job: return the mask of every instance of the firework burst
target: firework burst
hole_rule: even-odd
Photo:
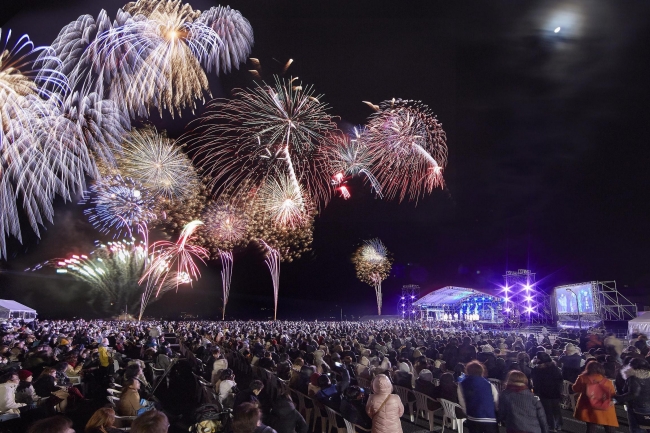
[[[160,292],[161,288],[166,284],[172,274],[168,272],[157,274],[156,270],[165,268],[173,271],[177,275],[184,275],[193,281],[199,280],[200,274],[198,266],[194,260],[197,259],[204,263],[209,256],[207,249],[194,244],[194,233],[199,226],[203,225],[202,221],[195,220],[187,224],[183,229],[177,242],[163,241],[159,241],[152,244],[150,248],[155,259],[151,262],[151,270],[146,273],[140,280],[141,283],[148,279],[153,281],[153,284],[157,289],[156,297]]]
[[[232,189],[236,195],[248,194],[248,187],[259,188],[271,177],[285,172],[297,192],[303,190],[318,203],[326,203],[330,195],[330,191],[325,152],[325,148],[331,134],[336,128],[331,116],[326,112],[327,105],[314,95],[311,87],[293,86],[293,80],[276,79],[274,87],[263,83],[250,90],[238,90],[233,100],[216,100],[210,103],[205,114],[192,123],[194,129],[188,137],[188,141],[197,151],[195,159],[212,178],[211,184],[221,190]]]
[[[364,242],[355,252],[352,257],[357,276],[361,281],[374,287],[377,300],[378,314],[381,315],[382,301],[381,283],[389,276],[392,265],[392,260],[384,244],[379,239],[375,238]]]
[[[345,199],[349,198],[350,194],[346,185],[348,180],[353,177],[364,176],[366,180],[370,182],[372,188],[378,196],[382,199],[381,186],[371,171],[372,158],[366,145],[361,138],[365,130],[354,128],[354,136],[352,137],[346,134],[336,135],[333,137],[331,145],[327,149],[327,156],[330,167],[330,172],[333,174],[331,182],[338,190]]]
[[[189,197],[197,188],[199,180],[195,170],[190,160],[174,142],[163,133],[157,133],[154,128],[150,127],[137,130],[133,130],[125,137],[123,145],[123,156],[119,158],[119,169],[123,176],[136,180],[155,195],[182,201]]]
[[[421,196],[431,193],[434,188],[444,184],[442,173],[447,161],[447,153],[446,136],[441,125],[428,107],[418,101],[395,99],[381,103],[368,121],[367,128],[361,138],[367,147],[371,159],[372,171],[376,176],[386,196],[390,199],[398,197],[401,202],[408,195],[409,199],[417,201]]]
[[[252,31],[249,24],[237,11],[221,8],[212,8],[204,15],[178,0],[139,0],[128,4],[118,12],[115,24],[101,32],[87,48],[84,58],[89,60],[91,71],[100,76],[108,88],[110,98],[119,103],[132,116],[146,116],[153,105],[161,112],[168,109],[172,115],[186,108],[194,109],[197,101],[210,94],[205,69],[209,72],[213,68],[227,70],[237,65],[243,55],[249,52],[252,44]]]
[[[11,32],[3,33],[0,28],[0,174],[0,255],[6,256],[6,235],[12,235],[21,241],[21,232],[17,200],[22,203],[22,208],[34,232],[39,235],[39,226],[46,221],[52,221],[53,211],[52,203],[56,193],[68,201],[74,193],[83,190],[85,174],[94,175],[96,169],[76,126],[61,114],[61,96],[68,92],[67,77],[52,68],[41,67],[36,57],[40,52],[42,58],[54,64],[59,62],[50,47],[35,48],[27,36],[23,36],[11,47]]]
[[[257,199],[262,212],[268,216],[273,224],[285,227],[292,230],[303,225],[305,221],[309,216],[307,211],[306,198],[305,194],[301,191],[300,186],[295,184],[289,176],[283,175],[278,178],[274,177],[269,178],[259,192]]]
[[[130,311],[136,311],[141,301],[142,289],[138,282],[148,270],[147,265],[148,261],[146,246],[132,239],[105,243],[96,242],[96,247],[89,255],[71,255],[65,258],[51,260],[27,270],[38,270],[45,266],[55,267],[58,274],[66,274],[87,284],[91,295],[91,304],[104,313],[118,314],[124,312],[125,307]],[[162,293],[177,287],[175,278],[170,278],[167,284],[160,288]]]
[[[119,176],[110,176],[97,181],[90,189],[90,194],[87,199],[93,206],[85,211],[91,223],[99,230],[104,233],[115,232],[117,237],[126,234],[132,236],[134,229],[138,229],[144,232],[145,236],[148,231],[148,224],[156,218],[155,209],[156,203],[155,196],[142,185],[132,179]]]

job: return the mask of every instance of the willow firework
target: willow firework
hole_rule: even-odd
[[[381,316],[382,300],[381,283],[389,276],[392,265],[392,260],[384,244],[379,239],[375,238],[364,242],[355,252],[352,257],[357,276],[359,280],[374,287],[376,294],[378,313]]]
[[[89,290],[91,305],[100,312],[114,314],[122,313],[126,310],[134,312],[139,308],[142,295],[142,289],[138,282],[148,270],[147,266],[149,262],[145,245],[132,239],[105,243],[96,242],[96,247],[89,255],[71,255],[67,258],[55,259],[36,266],[32,270],[36,271],[45,266],[55,267],[57,273],[70,275],[75,279],[86,283]],[[169,278],[167,282],[161,289],[161,293],[168,291],[176,287],[176,278]]]
[[[41,62],[35,58],[39,55],[54,65],[60,62],[50,47],[35,47],[27,36],[19,37],[15,45],[11,46],[11,31],[4,33],[0,30],[0,104],[0,201],[0,254],[6,258],[6,235],[12,235],[21,240],[21,233],[18,202],[22,202],[22,209],[35,233],[39,236],[39,226],[46,221],[52,221],[53,209],[52,203],[56,193],[68,201],[74,193],[83,190],[85,174],[94,175],[96,169],[76,126],[62,114],[61,97],[69,90],[66,76],[52,68],[41,67]]]
[[[409,199],[417,201],[421,196],[431,193],[435,187],[443,186],[442,172],[447,162],[447,152],[446,135],[441,125],[428,107],[419,101],[395,99],[380,103],[368,121],[366,130],[361,138],[368,149],[371,160],[372,171],[377,178],[385,195],[390,199],[398,197],[401,202],[408,195]]]
[[[194,129],[187,138],[188,142],[197,149],[195,160],[212,178],[212,186],[217,186],[218,190],[233,189],[235,194],[247,194],[250,187],[259,189],[271,175],[286,174],[297,191],[304,190],[317,203],[326,203],[330,196],[329,178],[325,150],[331,134],[337,128],[327,111],[327,105],[320,101],[320,96],[315,96],[311,87],[294,86],[293,81],[276,78],[275,85],[259,84],[252,89],[238,90],[232,100],[214,100],[208,106],[204,115],[191,123]]]
[[[173,115],[185,108],[194,109],[196,100],[210,94],[205,69],[210,72],[212,68],[228,70],[249,53],[253,40],[250,25],[236,10],[211,8],[203,14],[178,0],[140,0],[127,4],[118,14],[116,24],[99,35],[88,48],[93,71],[107,78],[111,99],[120,102],[132,116],[147,115],[150,106],[157,107],[162,115],[162,110],[169,110]]]
[[[199,182],[198,176],[190,160],[175,143],[172,139],[167,138],[165,133],[158,133],[152,126],[141,129],[135,129],[125,136],[123,144],[123,154],[119,159],[119,171],[124,176],[136,180],[155,195],[182,201],[187,198],[197,189]]]

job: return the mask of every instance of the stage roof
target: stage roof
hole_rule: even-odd
[[[449,286],[435,290],[416,301],[413,305],[419,305],[423,306],[432,305],[452,305],[461,302],[465,299],[474,296],[483,296],[500,300],[501,298],[480,291],[475,289]]]

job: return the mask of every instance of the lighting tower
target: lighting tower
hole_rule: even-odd
[[[540,323],[546,323],[552,318],[550,308],[550,299],[548,295],[544,293],[536,283],[535,273],[525,269],[520,269],[517,271],[507,271],[503,277],[505,282],[503,293],[504,302],[503,311],[507,316],[516,322],[529,324]]]
[[[419,298],[420,292],[420,287],[417,285],[404,285],[402,288],[402,294],[398,304],[398,313],[403,319],[408,320],[415,320],[417,317],[417,308],[412,304]]]

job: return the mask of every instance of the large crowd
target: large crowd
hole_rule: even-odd
[[[463,422],[470,433],[496,433],[500,425],[509,433],[554,433],[563,430],[562,408],[570,401],[575,419],[584,422],[588,433],[601,426],[609,433],[619,426],[615,405],[625,405],[630,433],[641,433],[650,423],[650,368],[646,335],[636,333],[623,340],[598,329],[535,334],[442,327],[438,324],[403,322],[231,322],[89,321],[77,320],[3,324],[0,334],[0,430],[58,433],[77,431],[92,433],[116,433],[127,424],[133,433],[159,433],[171,431],[170,424],[191,426],[196,431],[223,431],[235,433],[305,433],[320,420],[324,431],[330,410],[359,428],[378,433],[401,432],[403,419],[414,419],[416,396],[426,396],[427,411],[440,411]]]

